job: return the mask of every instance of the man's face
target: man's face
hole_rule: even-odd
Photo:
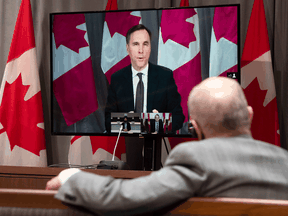
[[[157,114],[155,117],[155,121],[159,122],[157,121],[159,121],[159,116]]]
[[[147,66],[151,51],[151,46],[150,39],[149,35],[147,31],[143,29],[144,30],[139,30],[134,32],[130,35],[130,39],[129,44],[126,45],[126,48],[131,60],[132,65],[135,70],[140,71]]]

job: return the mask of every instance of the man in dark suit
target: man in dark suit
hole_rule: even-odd
[[[124,120],[122,124],[123,128],[123,131],[127,132],[131,130],[131,125],[128,121],[127,115],[126,117],[125,115]]]
[[[173,75],[173,73],[170,69],[150,63],[149,59],[151,51],[151,31],[141,24],[134,26],[128,30],[126,37],[126,48],[132,64],[118,71],[111,76],[111,82],[109,86],[105,110],[105,126],[108,133],[111,131],[111,112],[138,112],[142,113],[155,112],[167,112],[172,113],[173,122],[172,125],[172,133],[181,128],[185,119],[181,105],[181,97],[177,89]],[[142,170],[143,166],[142,149],[143,151],[144,139],[140,140],[137,138],[129,137],[125,139],[127,162],[132,169],[137,170]]]
[[[156,134],[160,134],[164,133],[163,122],[161,118],[160,120],[159,114],[156,114],[153,120],[152,118],[150,121],[151,133]]]
[[[69,169],[61,172],[58,177],[54,178],[47,183],[47,189],[59,189],[56,198],[73,205],[83,206],[91,211],[105,214],[130,215],[156,211],[195,196],[202,197],[228,197],[288,200],[288,152],[280,147],[260,141],[254,140],[251,135],[250,129],[253,113],[252,108],[248,105],[241,87],[237,82],[232,79],[221,77],[213,77],[205,80],[195,87],[190,94],[188,99],[189,119],[196,131],[199,141],[187,142],[176,146],[169,155],[162,169],[154,172],[147,176],[130,180],[115,179],[75,170]]]
[[[153,110],[159,112],[170,112],[173,116],[173,121],[172,130],[175,131],[181,128],[184,121],[184,117],[181,105],[181,97],[177,90],[177,86],[173,77],[173,73],[170,69],[160,66],[154,65],[148,62],[149,60],[151,49],[151,32],[145,26],[140,24],[133,27],[127,32],[126,39],[126,48],[131,60],[131,65],[128,66],[115,73],[111,77],[111,83],[109,87],[105,111],[105,123],[107,132],[110,132],[111,112],[128,112],[132,111],[137,112],[152,112]],[[144,88],[141,109],[136,110],[137,94],[137,87],[141,80],[142,86]],[[142,73],[139,77],[138,73]]]

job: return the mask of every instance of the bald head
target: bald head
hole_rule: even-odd
[[[218,77],[212,77],[203,81],[191,90],[188,100],[188,104],[190,117],[190,121],[194,120],[205,135],[206,137],[223,136],[232,136],[236,134],[243,134],[250,133],[250,121],[253,112],[251,107],[248,107],[247,102],[241,87],[237,82],[230,78]]]

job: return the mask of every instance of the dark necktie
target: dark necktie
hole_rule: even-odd
[[[144,84],[142,80],[142,75],[143,75],[142,73],[138,73],[137,75],[139,78],[139,80],[136,91],[136,100],[135,109],[135,113],[141,113],[143,112],[144,96]]]

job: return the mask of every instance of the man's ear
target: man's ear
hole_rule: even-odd
[[[126,50],[129,55],[129,46],[130,45],[126,44]]]
[[[250,125],[252,123],[253,115],[254,114],[253,109],[251,106],[247,106],[248,112],[249,113]]]
[[[192,122],[193,128],[194,128],[198,138],[198,140],[201,140],[205,137],[202,137],[202,133],[203,134],[196,121],[190,117],[190,119],[189,117],[191,124]]]

